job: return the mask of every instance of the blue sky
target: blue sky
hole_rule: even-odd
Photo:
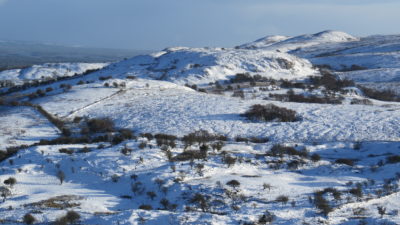
[[[94,47],[139,49],[161,49],[168,46],[219,46],[230,47],[257,39],[267,35],[279,34],[284,35],[295,35],[318,32],[324,30],[340,30],[358,36],[364,36],[372,34],[393,34],[400,33],[400,14],[400,0],[289,0],[137,0],[0,0],[0,39],[7,40],[19,40]]]

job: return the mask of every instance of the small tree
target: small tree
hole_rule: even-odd
[[[3,202],[5,202],[6,198],[10,196],[11,196],[11,191],[6,187],[0,187],[0,193],[2,198],[3,196]]]
[[[167,209],[170,204],[168,199],[164,198],[160,200],[160,204],[165,208],[163,209]]]
[[[10,177],[4,181],[4,184],[9,185],[11,187],[13,187],[17,182],[17,181],[14,177]]]
[[[32,223],[36,222],[36,218],[32,215],[30,213],[26,213],[28,214],[25,214],[23,218],[23,222],[26,224],[34,224]]]
[[[146,193],[151,200],[155,200],[154,199],[157,195],[154,191],[150,191]]]
[[[282,204],[286,204],[289,200],[288,196],[282,195],[281,195],[276,198],[276,202],[281,202]]]
[[[383,217],[386,213],[386,208],[382,206],[378,206],[377,208],[378,212],[381,216],[382,219]]]
[[[229,187],[230,186],[235,189],[240,186],[240,182],[236,180],[231,180],[226,183]]]

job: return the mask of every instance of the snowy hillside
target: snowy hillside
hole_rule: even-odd
[[[232,77],[238,73],[245,73],[258,74],[264,77],[268,77],[276,79],[300,79],[317,73],[308,61],[289,54],[260,50],[243,50],[216,48],[190,48],[178,47],[176,48],[168,48],[163,51],[149,55],[139,56],[117,63],[113,64],[98,73],[102,76],[108,75],[135,76],[142,78],[171,81],[175,83],[182,84],[188,83],[191,84],[203,85],[217,81],[225,81]]]
[[[27,68],[21,69],[6,70],[0,72],[0,80],[7,80],[11,81],[16,84],[21,84],[25,81],[38,80],[43,80],[51,78],[51,79],[61,77],[65,77],[72,76],[76,74],[81,74],[89,70],[96,70],[100,69],[104,67],[109,64],[103,63],[48,63],[41,65],[35,65]]]
[[[278,50],[282,52],[287,52],[301,48],[319,45],[329,43],[336,43],[356,41],[360,39],[343,32],[337,31],[324,31],[314,34],[308,34],[294,37],[276,36],[271,36],[257,40],[253,42],[239,46],[240,48],[253,49]]]
[[[197,48],[175,47],[109,64],[48,64],[0,73],[2,81],[10,79],[17,84],[0,95],[0,224],[105,224],[126,225],[133,224],[209,224],[213,225],[312,224],[348,225],[369,224],[400,224],[399,208],[400,196],[400,68],[399,64],[400,36],[375,36],[359,38],[337,31],[325,31],[320,33],[293,37],[269,36],[235,48]]]

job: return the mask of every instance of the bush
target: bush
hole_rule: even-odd
[[[70,155],[74,153],[74,151],[70,149],[63,148],[58,150],[60,151],[58,152],[68,154]]]
[[[268,224],[273,222],[275,218],[275,217],[272,213],[267,210],[263,215],[259,217],[258,222],[258,224],[265,224],[269,223]]]
[[[12,187],[13,186],[17,183],[17,180],[13,177],[9,177],[8,179],[4,180],[4,184],[8,185]]]
[[[315,153],[311,155],[311,160],[315,162],[319,161],[321,159],[320,155],[319,155],[316,153]]]
[[[172,161],[187,161],[192,160],[190,161],[197,159],[205,159],[206,157],[206,156],[203,152],[192,150],[188,150],[179,154],[172,158]]]
[[[296,112],[292,110],[281,107],[276,106],[272,104],[264,105],[257,104],[252,106],[251,107],[251,108],[243,114],[241,115],[246,117],[251,120],[257,120],[266,122],[267,121],[291,122],[297,121]]]
[[[342,88],[351,86],[355,86],[355,84],[353,81],[349,80],[346,79],[342,80],[339,79],[329,72],[325,70],[322,70],[321,72],[322,76],[316,77],[311,77],[310,80],[312,84],[318,87],[320,86],[324,86],[327,90],[338,91],[340,91]]]
[[[55,224],[57,225],[61,225],[72,224],[76,222],[80,219],[80,215],[76,212],[71,210],[72,211],[68,211],[66,215],[58,219]]]
[[[359,99],[353,98],[350,103],[351,104],[367,105],[373,105],[372,101],[371,101],[368,99]]]
[[[354,166],[354,161],[352,159],[340,158],[341,159],[337,159],[335,162],[339,164],[344,164],[350,166]]]
[[[90,120],[86,122],[90,131],[96,133],[96,132],[101,133],[106,132],[110,132],[114,131],[114,124],[112,120],[108,118],[95,118]]]
[[[281,202],[282,204],[286,204],[289,200],[288,196],[282,195],[281,195],[277,197],[275,201],[277,202]]]
[[[139,209],[146,210],[151,210],[154,208],[150,205],[143,204],[139,206]]]
[[[274,156],[278,156],[282,157],[284,154],[289,155],[295,155],[306,158],[308,156],[308,152],[304,149],[300,151],[296,150],[294,147],[279,145],[281,144],[275,144],[271,149],[269,155]]]
[[[26,224],[33,224],[36,220],[36,218],[32,215],[28,213],[26,214],[25,214],[23,218],[23,222]]]
[[[227,185],[233,187],[231,188],[236,188],[240,186],[240,182],[236,180],[231,180],[226,183]]]
[[[371,98],[383,101],[400,101],[400,97],[396,95],[394,91],[390,90],[377,90],[369,88],[362,86],[358,86],[358,87],[364,94],[366,96],[370,98]]]
[[[400,155],[396,155],[394,156],[388,156],[386,160],[387,160],[387,163],[394,164],[396,163],[400,163]]]
[[[328,216],[329,213],[333,211],[333,210],[329,204],[329,203],[323,196],[323,192],[316,192],[315,195],[314,203],[317,209],[318,209],[326,216]]]
[[[190,133],[186,135],[182,138],[182,140],[185,144],[185,146],[189,146],[194,144],[195,143],[199,144],[197,145],[205,144],[208,142],[214,141],[217,140],[221,140],[223,141],[227,139],[227,138],[221,135],[211,134],[208,131],[204,130],[199,130],[192,133]]]

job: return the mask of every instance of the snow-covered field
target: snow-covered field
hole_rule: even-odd
[[[41,65],[36,65],[23,69],[19,69],[7,70],[0,72],[0,80],[7,80],[11,81],[15,84],[20,84],[24,83],[24,81],[52,79],[60,77],[65,77],[72,76],[76,74],[81,74],[89,70],[95,70],[100,69],[108,65],[107,63],[49,63]]]
[[[23,145],[29,145],[39,141],[41,139],[51,139],[57,137],[59,133],[58,129],[53,125],[44,117],[34,110],[30,108],[26,107],[0,107],[0,149],[4,149],[8,147]]]
[[[334,224],[400,224],[399,208],[400,154],[400,103],[394,99],[385,101],[369,98],[356,84],[337,88],[340,81],[336,76],[373,88],[394,90],[399,87],[399,65],[400,36],[375,36],[359,38],[338,31],[325,31],[319,33],[294,37],[270,36],[233,48],[196,48],[176,47],[110,64],[48,64],[23,70],[5,71],[0,74],[1,79],[12,79],[17,83],[27,80],[58,76],[68,76],[94,69],[101,69],[86,75],[48,83],[9,93],[1,99],[8,106],[0,106],[0,193],[3,201],[0,205],[0,224],[21,224],[25,215],[32,215],[38,224],[49,224],[61,219],[68,211],[76,211],[81,217],[66,223],[91,224]],[[292,122],[250,120],[241,115],[256,104],[271,104],[293,110],[297,120]],[[323,65],[332,73],[322,85],[310,82],[309,77],[323,75],[315,65]],[[215,135],[206,140],[190,141],[188,134],[200,131]],[[8,147],[17,147],[24,144],[29,145],[14,154],[4,151]],[[295,102],[289,95],[304,96]],[[244,81],[233,81],[238,77],[249,79]]]

